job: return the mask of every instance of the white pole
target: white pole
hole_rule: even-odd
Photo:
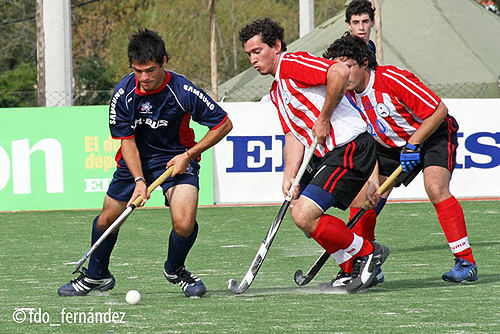
[[[73,103],[73,81],[72,58],[71,8],[71,0],[45,0],[43,3],[43,23],[45,54],[45,88],[46,106],[50,107],[59,106],[71,106]]]
[[[314,29],[314,0],[300,0],[299,5],[299,22],[300,26],[299,35],[301,37],[305,35]]]

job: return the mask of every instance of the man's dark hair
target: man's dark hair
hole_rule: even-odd
[[[260,35],[262,39],[262,42],[266,44],[271,47],[275,46],[277,41],[280,40],[281,42],[281,51],[286,51],[287,49],[286,44],[284,40],[284,29],[281,24],[269,18],[264,18],[253,21],[240,30],[239,35],[239,39],[243,46],[248,40],[257,35]]]
[[[154,61],[162,66],[165,55],[167,63],[170,58],[166,51],[165,44],[163,40],[156,31],[154,31],[147,29],[139,29],[137,32],[130,36],[128,48],[128,53],[129,63],[136,62],[139,64],[144,64],[150,61]]]
[[[331,59],[340,58],[350,58],[354,60],[361,66],[368,65],[368,68],[375,69],[378,65],[375,58],[373,53],[369,49],[367,45],[362,38],[353,35],[348,32],[346,32],[341,38],[334,41],[323,54],[323,58]]]
[[[346,17],[345,21],[346,23],[350,23],[351,17],[354,15],[368,14],[368,15],[372,22],[374,19],[374,14],[375,10],[372,5],[372,3],[368,0],[353,0],[348,6],[346,9]]]

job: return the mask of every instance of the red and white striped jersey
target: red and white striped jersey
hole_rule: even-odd
[[[277,109],[282,128],[285,133],[291,132],[304,146],[310,146],[313,140],[312,128],[320,113],[325,101],[326,94],[327,72],[330,66],[334,64],[334,61],[317,57],[305,52],[297,52],[295,53],[283,53],[280,58],[280,62],[270,91],[270,97]],[[356,107],[345,95],[334,111],[330,120],[331,126],[331,133],[322,145],[318,145],[315,154],[321,157],[336,147],[348,143],[367,130],[367,126]]]
[[[378,66],[375,70],[371,70],[369,82],[365,90],[361,94],[350,90],[348,94],[362,111],[362,117],[367,122],[370,134],[380,143],[387,147],[402,147],[419,127],[423,120],[432,115],[442,100],[427,87],[411,72],[392,66]]]

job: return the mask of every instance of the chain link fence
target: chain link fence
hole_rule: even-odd
[[[43,106],[52,107],[73,105],[77,106],[96,105],[108,105],[113,91],[88,91],[74,92],[72,97],[66,92],[48,92],[44,94],[39,94],[35,91],[21,92],[0,92],[0,108],[34,107],[38,107]]]
[[[28,92],[0,92],[0,108],[34,107],[43,106],[51,107],[72,105],[76,106],[97,105],[108,105],[113,91],[89,91],[75,92],[71,98],[66,92],[55,92],[47,93],[42,96],[35,91]],[[484,82],[482,83],[432,84],[427,86],[432,90],[441,98],[500,98],[500,88],[496,85]],[[219,93],[223,101],[230,102],[254,102],[259,101],[265,96],[269,94],[269,87],[262,85],[256,85],[254,86],[243,86]]]
[[[500,98],[500,89],[499,84],[483,82],[481,83],[465,83],[443,84],[431,84],[427,86],[441,98]],[[249,101],[258,102],[265,96],[269,94],[270,86],[258,85],[244,85],[239,87],[233,87],[224,91],[220,90],[219,95],[223,97],[223,100],[228,102]]]

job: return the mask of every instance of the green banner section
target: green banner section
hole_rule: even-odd
[[[116,167],[114,158],[121,142],[110,137],[108,125],[108,106],[87,106],[85,107],[0,109],[1,122],[0,129],[0,211],[74,209],[101,208],[106,190]],[[202,156],[200,179],[200,205],[210,205],[214,203],[213,168],[212,151],[208,150]],[[164,198],[160,191],[155,191],[146,206],[163,206]],[[207,128],[192,122],[191,127],[195,130],[197,141],[207,132]]]

